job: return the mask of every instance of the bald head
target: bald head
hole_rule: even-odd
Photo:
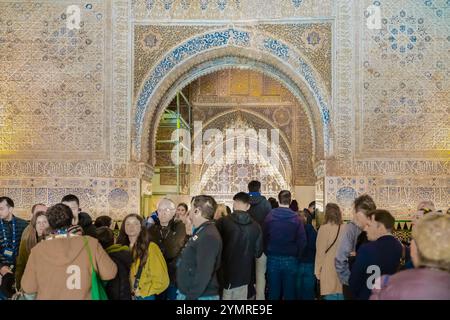
[[[167,226],[168,224],[173,218],[176,212],[176,207],[175,203],[171,200],[166,198],[164,198],[159,201],[157,208],[158,217],[162,226]]]

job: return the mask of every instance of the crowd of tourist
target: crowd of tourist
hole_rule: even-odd
[[[48,207],[44,204],[36,204],[31,208],[30,223],[14,215],[14,201],[8,197],[0,197],[0,299],[158,300],[316,300],[442,299],[450,300],[450,215],[437,211],[430,200],[419,203],[413,222],[411,243],[403,243],[395,235],[395,219],[389,211],[378,208],[372,198],[364,193],[353,201],[353,219],[344,224],[341,208],[335,203],[327,203],[322,214],[316,212],[315,201],[302,211],[287,189],[280,191],[277,198],[266,199],[261,193],[261,182],[251,180],[246,191],[234,195],[232,209],[207,195],[194,196],[190,204],[176,203],[166,197],[158,202],[156,211],[145,218],[137,214],[129,214],[124,217],[118,235],[112,230],[113,220],[107,216],[101,216],[93,221],[89,214],[81,210],[79,199],[74,195],[65,195],[58,204]]]

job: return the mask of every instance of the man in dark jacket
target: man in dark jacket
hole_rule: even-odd
[[[265,197],[261,195],[261,183],[258,181],[251,181],[248,185],[249,194],[250,198],[250,208],[248,212],[253,219],[260,225],[261,229],[263,228],[265,218],[272,209],[272,205],[270,203]],[[266,269],[267,259],[264,253],[256,261],[255,275],[256,279],[256,300],[265,300],[266,276]]]
[[[183,222],[179,220],[175,221],[176,206],[174,202],[169,199],[163,198],[158,205],[158,210],[159,222],[152,224],[149,230],[152,241],[158,244],[167,264],[170,283],[166,291],[158,296],[158,299],[165,300],[176,300],[176,294],[177,290],[176,285],[176,260],[180,254],[188,238],[186,234],[186,228]]]
[[[70,194],[63,197],[60,202],[70,207],[74,216],[74,225],[79,225],[83,230],[83,234],[96,238],[96,228],[91,218],[88,213],[81,211],[79,200],[77,196]]]
[[[296,280],[299,260],[302,256],[304,250],[306,246],[306,237],[304,225],[296,213],[292,211],[289,207],[291,200],[291,193],[287,190],[282,190],[278,195],[280,207],[272,210],[266,218],[263,229],[265,252],[267,256],[267,274],[269,293],[269,300],[278,300],[282,298],[285,300],[292,300],[296,299]]]
[[[261,183],[258,181],[251,181],[248,185],[249,194],[250,198],[250,208],[248,212],[253,219],[260,224],[262,228],[265,218],[272,208],[270,203],[261,193]]]
[[[412,230],[411,253],[411,258],[415,268],[402,271],[392,275],[384,275],[380,280],[380,286],[372,290],[371,300],[450,300],[450,215],[446,215],[434,212],[421,217]]]
[[[84,212],[80,212],[78,215],[78,224],[83,230],[83,234],[89,236],[96,238],[96,228],[94,224],[92,219],[88,213]]]
[[[346,300],[352,300],[353,298],[349,285],[349,278],[351,273],[350,271],[353,264],[360,244],[364,242],[365,235],[363,230],[369,221],[370,221],[368,217],[371,212],[376,209],[376,205],[372,197],[364,193],[355,199],[353,205],[354,212],[353,213],[353,220],[346,224],[343,230],[342,238],[337,247],[337,251],[335,259],[335,266],[337,274],[343,286],[343,293]]]
[[[376,278],[382,275],[390,275],[396,273],[399,267],[403,249],[401,243],[392,234],[395,223],[395,219],[387,210],[376,210],[369,213],[370,222],[366,225],[367,236],[370,242],[364,244],[360,247],[351,271],[349,282],[350,289],[354,298],[361,300],[368,300],[375,283]]]
[[[307,242],[306,247],[299,261],[299,266],[297,278],[297,296],[299,300],[314,300],[316,296],[316,281],[314,273],[315,258],[316,252],[316,246],[317,232],[312,224],[306,223],[306,218],[304,212],[300,212],[300,218],[304,224]]]
[[[0,300],[6,299],[12,296],[13,290],[15,266],[22,234],[28,223],[24,220],[17,217],[13,214],[14,208],[14,201],[8,197],[0,197],[0,274],[2,282],[0,289]]]
[[[244,300],[248,299],[248,292],[249,286],[254,286],[252,274],[255,266],[255,258],[259,258],[262,254],[263,250],[262,232],[258,223],[252,219],[248,213],[250,197],[247,193],[239,192],[233,198],[233,210],[232,214],[217,220],[216,225],[222,237],[223,244],[222,261],[222,265],[221,269],[223,278],[223,300]]]
[[[211,196],[201,195],[193,198],[189,214],[189,218],[192,222],[194,229],[193,235],[188,241],[182,252],[177,264],[176,278],[178,290],[177,300],[219,300],[219,285],[217,275],[217,271],[220,266],[222,250],[222,240],[213,220],[217,205],[216,201]]]
[[[96,229],[97,239],[108,254],[111,259],[117,266],[118,271],[116,277],[112,280],[108,281],[105,287],[105,290],[110,300],[131,300],[131,290],[129,277],[130,273],[130,269],[132,262],[132,256],[129,247],[118,244],[114,244],[114,233],[109,227],[101,227]]]
[[[308,208],[304,208],[303,211],[305,215],[306,223],[307,224],[312,224],[312,221],[316,218],[315,211],[315,201],[312,201],[308,206]]]

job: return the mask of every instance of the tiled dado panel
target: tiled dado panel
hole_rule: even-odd
[[[372,177],[363,177],[325,177],[325,190],[326,202],[334,202],[340,205],[346,218],[351,220],[352,214],[352,205],[355,198],[360,195],[366,193],[372,196],[378,208],[383,209],[387,209],[395,215],[397,219],[409,219],[411,213],[415,211],[419,202],[425,199],[431,200],[436,204],[436,209],[446,211],[450,205],[450,178],[443,176],[415,177],[398,177],[394,178]]]
[[[74,194],[79,197],[82,210],[89,213],[94,218],[100,215],[108,215],[115,219],[123,218],[127,213],[139,213],[140,179],[119,179],[99,178],[95,179],[65,178],[28,178],[26,179],[0,179],[0,194],[11,197],[15,203],[15,214],[28,219],[32,205],[36,203],[43,203],[49,205],[53,205],[60,202],[62,197],[67,194]]]

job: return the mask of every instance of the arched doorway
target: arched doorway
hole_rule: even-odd
[[[211,194],[220,202],[230,204],[234,194],[240,191],[246,191],[248,182],[254,179],[262,181],[262,193],[268,197],[276,197],[279,191],[283,189],[295,190],[296,186],[307,186],[314,189],[315,178],[313,168],[313,138],[308,116],[298,99],[280,82],[263,73],[241,68],[227,68],[199,77],[183,89],[183,96],[187,97],[192,105],[192,120],[202,124],[200,134],[195,129],[190,135],[191,144],[199,138],[202,142],[202,159],[200,163],[194,161],[190,166],[190,186],[188,194],[184,192],[185,188],[174,188],[176,182],[184,180],[175,178],[175,169],[171,174],[167,168],[173,164],[169,154],[162,155],[163,149],[167,149],[167,141],[173,132],[167,132],[167,119],[176,109],[177,98],[171,102],[165,112],[157,132],[155,168],[152,184],[153,197],[161,197],[165,195],[186,194],[185,199],[176,198],[188,202],[191,196],[197,194]],[[220,153],[226,153],[229,141],[235,145],[232,163],[218,162],[212,153],[220,147]],[[208,130],[217,130],[221,135],[219,141],[208,138]],[[268,141],[259,140],[259,134],[266,134]],[[277,133],[275,148],[274,144],[273,133]],[[230,137],[228,129],[237,135]],[[244,145],[239,145],[239,141],[244,141]],[[251,144],[258,148],[251,149]]]
[[[164,58],[160,59],[149,72],[136,97],[132,135],[132,160],[143,163],[147,163],[152,168],[155,164],[155,144],[158,125],[166,107],[173,99],[177,92],[200,77],[225,69],[236,68],[262,72],[267,76],[282,83],[301,105],[308,120],[308,128],[311,134],[312,143],[309,151],[311,160],[314,165],[321,160],[332,155],[333,151],[331,135],[329,105],[331,101],[331,93],[326,89],[321,78],[309,62],[296,50],[288,44],[278,41],[263,33],[233,28],[227,28],[199,35],[181,44],[166,54]]]
[[[232,28],[225,28],[199,35],[181,44],[169,52],[155,64],[141,86],[134,105],[134,122],[132,126],[132,160],[142,162],[154,163],[154,149],[152,149],[156,134],[156,127],[164,110],[179,90],[201,76],[225,68],[239,67],[259,70],[280,81],[303,103],[309,117],[315,141],[314,146],[317,151],[316,157],[320,160],[331,155],[333,151],[330,123],[330,117],[329,106],[331,102],[331,93],[327,90],[323,80],[309,61],[293,47],[261,32]]]
[[[288,140],[275,124],[269,122],[265,117],[256,114],[247,108],[241,107],[227,112],[223,112],[216,116],[205,124],[204,130],[222,128],[224,133],[230,130],[235,134],[230,137],[225,135],[223,140],[209,145],[209,151],[204,159],[204,163],[200,165],[198,169],[194,170],[191,183],[191,194],[209,194],[214,195],[217,201],[231,205],[233,195],[241,191],[247,191],[247,185],[250,180],[259,180],[262,185],[262,193],[268,197],[277,197],[277,193],[282,189],[293,190],[294,185],[292,156]],[[212,161],[208,161],[213,151],[218,149],[226,151],[228,143],[236,144],[236,148],[233,148],[233,154],[227,156],[232,159],[231,163]],[[268,132],[274,130],[280,135],[277,146],[272,145],[272,141],[265,143],[258,140],[258,134],[263,131]],[[257,152],[264,148],[266,152]],[[239,141],[243,142],[239,146]]]

